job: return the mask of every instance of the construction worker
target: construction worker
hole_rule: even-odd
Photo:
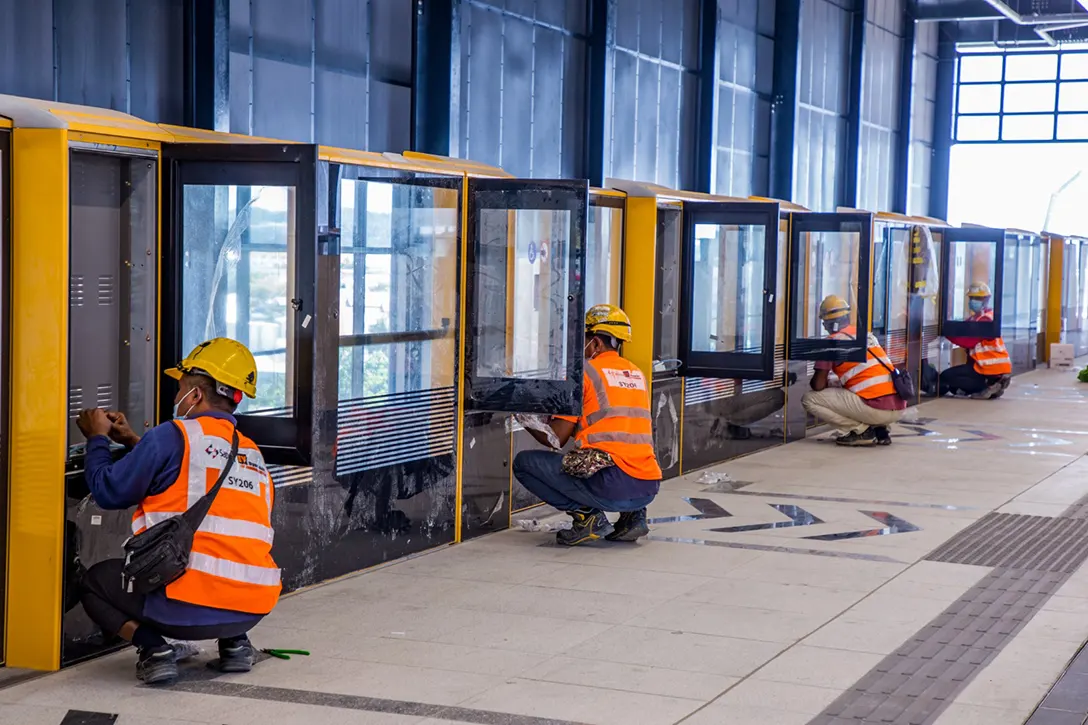
[[[602,304],[592,307],[585,316],[585,360],[581,417],[553,416],[546,431],[527,429],[538,441],[556,450],[563,447],[577,431],[575,448],[565,456],[559,451],[523,451],[514,458],[513,471],[518,480],[541,500],[569,514],[574,521],[571,529],[557,532],[557,543],[572,546],[603,537],[615,541],[635,541],[648,533],[646,508],[658,493],[662,474],[654,452],[648,383],[641,369],[619,355],[621,344],[632,340],[631,322],[625,312],[614,305]],[[614,526],[604,512],[621,512]]]
[[[890,370],[894,366],[873,334],[868,333],[866,363],[818,361],[815,365],[815,372],[810,384],[811,390],[802,396],[802,404],[807,412],[831,424],[841,433],[836,441],[839,445],[856,447],[891,444],[889,425],[899,421],[907,403],[896,394]],[[857,339],[857,328],[850,323],[850,306],[846,300],[836,295],[829,295],[821,302],[819,316],[831,339]],[[838,379],[841,387],[830,386],[829,375],[832,371]]]
[[[968,396],[978,399],[993,399],[1001,397],[1011,382],[1012,365],[1009,354],[1001,338],[990,339],[950,337],[948,341],[967,350],[969,359],[967,363],[951,367],[939,374],[937,393],[942,396],[950,393]],[[967,293],[970,314],[966,322],[985,322],[993,320],[992,293],[990,286],[986,282],[976,281],[969,286]]]
[[[224,672],[249,672],[256,656],[247,634],[276,604],[281,590],[280,573],[271,556],[273,483],[258,446],[239,433],[238,455],[195,537],[187,569],[179,579],[145,596],[127,591],[122,584],[123,559],[104,560],[89,569],[83,577],[82,603],[88,616],[106,633],[132,642],[138,649],[137,676],[148,684],[167,684],[177,677],[177,651],[164,637],[187,641],[218,639],[219,669]],[[243,344],[223,337],[202,343],[165,375],[179,381],[173,420],[152,428],[142,438],[135,434],[122,413],[93,409],[80,412],[77,424],[87,439],[85,476],[93,498],[102,509],[122,510],[135,506],[132,523],[134,535],[183,512],[214,486],[230,454],[236,422],[233,414],[244,396],[255,398],[257,373],[254,357]],[[109,443],[110,438],[131,450],[113,463]]]

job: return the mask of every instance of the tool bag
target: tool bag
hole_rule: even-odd
[[[239,443],[238,432],[234,429],[230,454],[214,486],[187,511],[158,523],[142,532],[127,539],[123,545],[126,554],[122,576],[124,589],[130,593],[147,594],[162,588],[180,578],[187,569],[195,535],[210,509],[215,498],[237,458]]]
[[[886,369],[890,376],[897,396],[901,399],[908,402],[916,399],[916,390],[911,375],[908,373],[899,371],[897,368],[887,366],[880,357],[873,355],[879,364]]]

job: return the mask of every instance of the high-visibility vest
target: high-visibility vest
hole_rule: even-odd
[[[975,371],[982,375],[989,377],[1004,375],[1011,375],[1012,371],[1011,359],[1002,339],[998,338],[981,341],[972,348],[971,355]],[[971,321],[993,321],[992,312],[985,311]]]
[[[231,611],[264,614],[271,612],[278,600],[281,589],[281,573],[270,554],[273,542],[271,515],[274,495],[272,479],[259,450],[252,440],[239,434],[239,448],[236,460],[195,536],[186,573],[165,588],[168,599]],[[133,516],[132,528],[135,535],[156,524],[186,511],[214,486],[230,454],[233,424],[221,418],[204,416],[174,421],[182,433],[184,449],[180,473],[174,483],[162,493],[149,496],[140,503]]]
[[[834,365],[833,370],[845,389],[869,400],[897,394],[888,368],[895,367],[873,334],[867,333],[867,362],[842,362]],[[831,339],[855,339],[857,329],[852,325],[832,335]],[[882,365],[881,360],[887,367]]]
[[[576,439],[576,446],[599,449],[609,454],[618,467],[634,478],[645,480],[661,480],[662,474],[654,452],[649,390],[645,376],[637,366],[613,351],[607,351],[586,362],[584,368],[584,380],[583,407]]]

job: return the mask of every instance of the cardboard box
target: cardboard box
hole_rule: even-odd
[[[1074,347],[1070,344],[1064,344],[1054,343],[1050,345],[1049,367],[1060,369],[1071,369],[1074,365]]]

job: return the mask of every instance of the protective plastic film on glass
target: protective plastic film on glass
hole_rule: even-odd
[[[621,302],[623,215],[622,199],[594,199],[589,208],[587,232],[584,286],[585,292],[585,306],[587,310],[598,304],[611,304],[619,306]],[[615,206],[611,205],[612,200],[619,203]]]
[[[580,408],[582,351],[581,316],[583,307],[582,280],[584,274],[588,187],[565,181],[553,183],[473,180],[470,228],[475,238],[470,261],[472,339],[467,351],[469,400],[474,409],[558,414]]]
[[[869,319],[869,286],[871,231],[871,219],[866,215],[806,214],[794,218],[793,231],[790,337],[789,358],[797,360],[864,360]]]
[[[295,303],[295,188],[274,186],[192,185],[183,187],[182,280],[185,304],[182,310],[182,348],[186,353],[202,341],[218,337],[228,337],[243,343],[253,352],[257,367],[257,398],[243,397],[237,413],[279,417],[293,417],[295,404],[293,384],[294,346],[293,308]]]
[[[946,337],[952,336],[993,338],[1000,334],[1003,282],[1004,231],[979,228],[948,229],[945,236],[943,254],[941,334]]]

